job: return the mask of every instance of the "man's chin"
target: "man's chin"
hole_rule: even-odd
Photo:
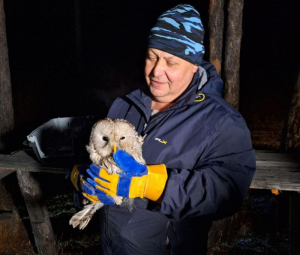
[[[167,94],[165,93],[160,92],[162,91],[156,91],[150,90],[153,100],[154,99],[159,102],[160,101],[164,101],[164,97],[165,98]]]

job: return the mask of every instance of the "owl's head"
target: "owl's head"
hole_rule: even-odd
[[[100,162],[105,158],[112,156],[115,147],[116,150],[120,149],[125,151],[135,157],[137,151],[141,156],[142,146],[143,142],[141,137],[136,133],[134,126],[127,121],[122,119],[110,120],[112,119],[105,119],[97,122],[93,127],[91,132],[89,146],[87,146],[87,150],[89,151],[91,159]]]

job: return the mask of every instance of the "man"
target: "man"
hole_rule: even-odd
[[[191,5],[178,5],[160,16],[155,26],[150,32],[145,67],[146,88],[136,90],[124,97],[116,99],[108,113],[109,118],[124,118],[135,126],[138,133],[144,136],[143,154],[148,166],[139,171],[139,166],[125,154],[115,152],[115,161],[127,174],[123,175],[107,176],[104,169],[93,170],[91,174],[97,197],[101,200],[103,196],[115,194],[136,197],[132,213],[113,204],[101,210],[101,240],[103,254],[190,254],[205,254],[208,234],[212,221],[233,214],[241,204],[246,195],[255,170],[255,157],[246,123],[240,114],[223,100],[221,96],[223,84],[212,65],[202,59],[204,53],[203,40],[204,32],[199,14]],[[160,185],[155,185],[154,178]],[[167,170],[167,176],[164,170],[164,165]]]

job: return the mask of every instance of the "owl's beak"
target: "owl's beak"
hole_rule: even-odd
[[[116,153],[117,149],[117,148],[114,144],[113,149],[114,153]]]

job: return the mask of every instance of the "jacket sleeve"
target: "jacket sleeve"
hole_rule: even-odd
[[[209,138],[210,142],[208,147],[201,153],[194,169],[169,169],[169,176],[164,193],[161,206],[161,212],[168,215],[177,220],[188,217],[203,215],[208,215],[215,219],[217,219],[228,216],[237,210],[246,196],[254,174],[255,168],[255,155],[252,146],[249,131],[243,119],[240,115],[239,117],[228,117],[221,123],[217,131]]]

